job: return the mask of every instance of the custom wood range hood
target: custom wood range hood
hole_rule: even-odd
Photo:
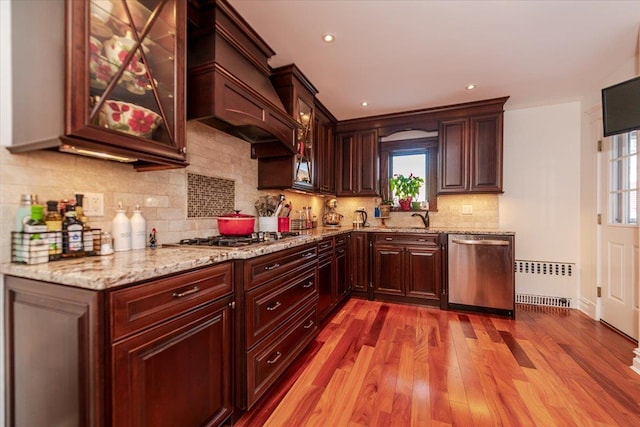
[[[282,103],[270,81],[271,69],[266,61],[275,53],[236,11],[225,0],[189,0],[187,50],[187,119],[196,120],[260,146],[260,150],[252,150],[253,156],[280,156],[293,154],[295,150],[295,132],[298,123],[285,111]]]

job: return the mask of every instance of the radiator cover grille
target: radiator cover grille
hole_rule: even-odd
[[[578,300],[578,282],[575,263],[529,260],[515,260],[516,298],[516,303],[551,307],[574,308]]]
[[[571,308],[572,299],[563,297],[555,297],[538,295],[524,294],[516,294],[516,303],[520,304],[524,304],[545,306],[554,307]]]

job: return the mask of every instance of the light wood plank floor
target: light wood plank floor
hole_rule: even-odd
[[[576,310],[518,306],[515,320],[486,315],[445,311],[429,308],[350,299],[322,329],[317,338],[267,398],[240,419],[236,426],[561,426],[640,426],[640,376],[630,369],[635,344]]]

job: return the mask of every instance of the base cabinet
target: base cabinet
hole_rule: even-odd
[[[247,411],[264,395],[286,369],[313,339],[318,332],[318,282],[317,277],[318,247],[315,243],[292,248],[237,263],[244,272],[243,278],[237,286],[236,299],[239,303],[236,311],[237,327],[236,403],[239,408]]]
[[[113,426],[187,426],[218,425],[231,415],[231,310],[229,297],[175,320],[134,336],[113,346],[112,353],[114,379],[113,384]]]
[[[232,414],[232,343],[233,269],[231,263],[225,263],[115,290],[96,291],[6,276],[8,409],[6,425],[21,426],[67,425],[74,426],[216,426],[227,422]]]
[[[105,420],[103,356],[101,311],[103,298],[95,291],[58,286],[33,280],[6,276],[6,364],[7,388],[6,426],[106,426]]]
[[[434,305],[440,305],[442,296],[442,251],[439,235],[402,234],[381,233],[374,235],[373,252],[373,290],[375,297],[389,297],[394,300],[399,301],[422,303]]]
[[[349,247],[349,256],[348,271],[351,289],[355,293],[361,296],[365,295],[369,286],[369,240],[367,232],[352,232],[350,236]]]

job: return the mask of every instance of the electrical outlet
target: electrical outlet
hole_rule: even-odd
[[[88,193],[84,193],[83,205],[84,215],[88,217],[99,217],[104,216],[104,195],[101,193]]]
[[[472,215],[472,205],[462,205],[462,215]]]

